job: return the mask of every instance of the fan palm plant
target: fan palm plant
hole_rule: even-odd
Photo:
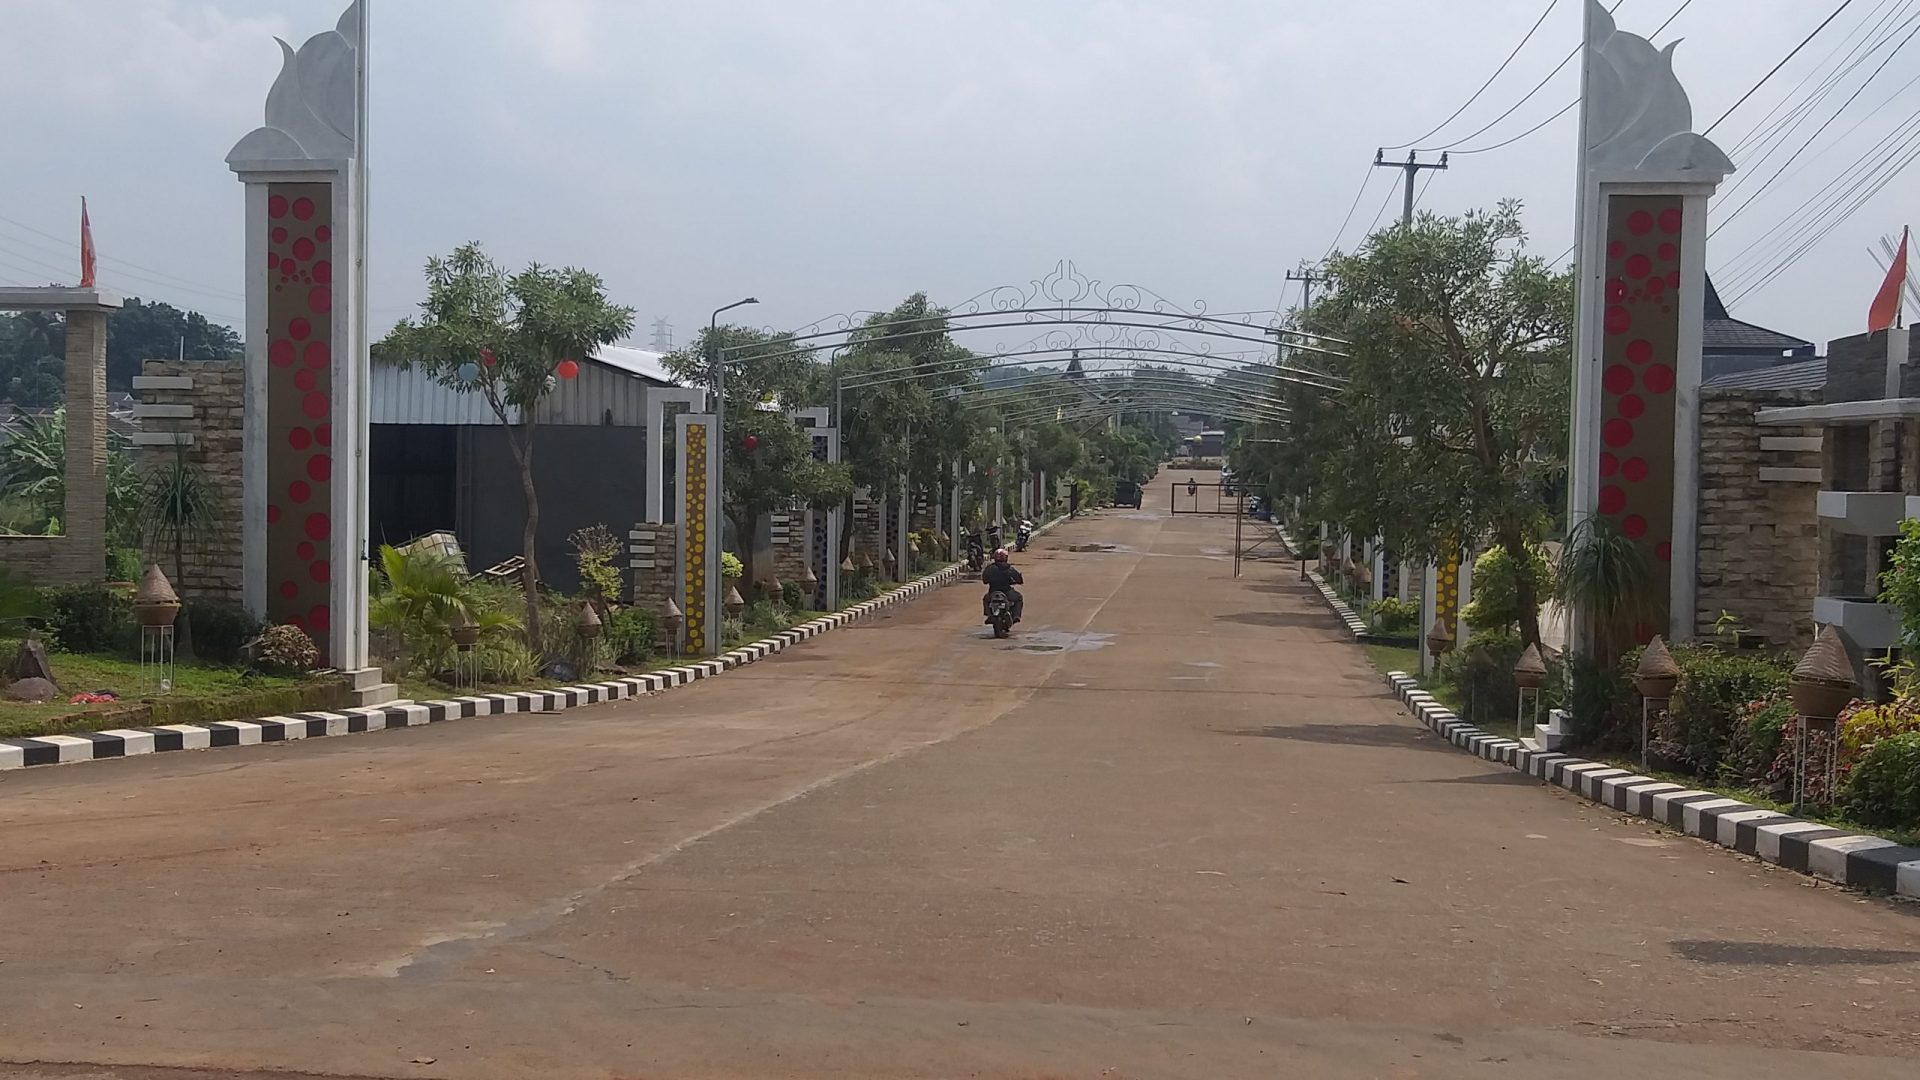
[[[1595,658],[1604,664],[1616,659],[1635,625],[1651,618],[1658,608],[1654,569],[1641,547],[1625,535],[1610,518],[1592,514],[1577,524],[1570,532],[1560,554],[1557,569],[1557,586],[1561,600],[1593,620]]]
[[[220,519],[220,504],[217,489],[200,469],[186,457],[185,447],[176,446],[175,459],[149,473],[140,489],[138,518],[141,530],[171,555],[174,584],[183,589],[185,580],[185,552],[190,542],[198,542]],[[175,621],[176,650],[184,655],[192,653],[191,610],[190,606],[183,609]]]

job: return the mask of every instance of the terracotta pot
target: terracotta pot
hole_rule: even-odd
[[[1854,699],[1855,685],[1851,682],[1843,683],[1795,676],[1789,683],[1790,694],[1795,712],[1809,723],[1810,728],[1819,723],[1830,730],[1839,714]]]
[[[169,602],[154,602],[136,603],[133,608],[136,620],[141,627],[165,627],[173,625],[182,607],[181,603],[177,600]]]
[[[1635,677],[1634,684],[1637,691],[1645,700],[1663,702],[1671,699],[1679,681],[1679,675],[1651,675]]]
[[[477,645],[482,629],[476,624],[471,623],[461,624],[457,623],[449,627],[450,636],[456,645],[464,649]]]

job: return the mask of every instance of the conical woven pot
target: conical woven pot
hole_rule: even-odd
[[[1548,674],[1546,665],[1537,644],[1531,644],[1521,655],[1512,672],[1516,686],[1521,689],[1538,690],[1544,683]]]
[[[1823,720],[1828,728],[1852,700],[1857,686],[1857,677],[1838,630],[1831,624],[1820,631],[1813,644],[1792,672],[1789,687],[1795,712],[1815,726]]]
[[[1683,673],[1661,637],[1655,636],[1645,649],[1634,676],[1635,687],[1642,697],[1649,701],[1665,702],[1671,698]]]
[[[182,607],[180,598],[158,565],[150,563],[137,589],[133,606],[137,622],[144,627],[165,627],[173,624]]]

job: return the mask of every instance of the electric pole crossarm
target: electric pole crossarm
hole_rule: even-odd
[[[1412,223],[1415,198],[1415,181],[1420,171],[1425,170],[1443,171],[1449,168],[1448,155],[1444,152],[1438,162],[1419,162],[1416,152],[1410,151],[1406,162],[1390,162],[1384,159],[1384,150],[1376,153],[1374,167],[1398,169],[1405,172],[1402,224],[1406,226]]]

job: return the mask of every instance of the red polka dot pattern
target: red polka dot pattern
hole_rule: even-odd
[[[328,640],[332,547],[330,437],[334,343],[332,312],[332,193],[326,184],[274,184],[268,195],[268,285],[272,287],[267,304],[270,366],[267,370],[267,488],[280,501],[269,507],[266,542],[267,580],[277,584],[268,597],[269,620],[303,626],[313,632],[325,658],[331,644]]]
[[[1681,291],[1679,238],[1685,222],[1680,199],[1675,196],[1616,195],[1608,198],[1603,327],[1600,361],[1599,458],[1594,507],[1653,558],[1657,553],[1661,572],[1657,594],[1665,596],[1673,504],[1675,355],[1678,333],[1676,296]],[[1643,630],[1648,634],[1666,622],[1664,613]]]

